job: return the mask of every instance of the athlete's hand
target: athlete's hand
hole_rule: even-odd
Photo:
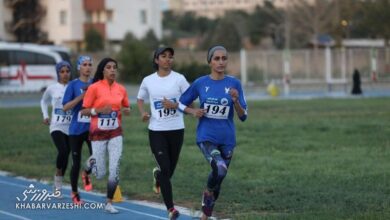
[[[234,103],[238,101],[239,97],[239,94],[237,90],[233,88],[230,88],[229,91],[230,97],[231,95],[232,100]]]
[[[143,122],[145,122],[149,121],[150,117],[150,114],[147,112],[143,112],[141,116]]]
[[[130,114],[130,107],[126,107],[128,108],[122,108],[122,111],[124,115],[129,116]]]
[[[166,98],[165,96],[162,101],[163,107],[166,109],[175,109],[177,108],[177,104],[167,99]]]
[[[190,112],[194,117],[199,118],[203,117],[204,114],[206,110],[205,109],[195,108],[193,109],[191,109]]]
[[[43,124],[48,125],[50,125],[50,118],[46,118],[43,120]]]
[[[98,111],[98,113],[108,114],[112,112],[112,110],[111,105],[107,105],[102,108],[99,108],[99,112],[97,109],[96,111]]]

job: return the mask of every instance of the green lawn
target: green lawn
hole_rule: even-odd
[[[245,123],[236,122],[238,144],[228,174],[223,184],[220,198],[217,202],[215,209],[217,217],[227,217],[235,219],[390,219],[390,98],[368,99],[361,98],[355,99],[277,100],[249,102],[249,117]],[[48,128],[41,123],[41,114],[39,108],[17,108],[13,109],[0,109],[0,118],[2,126],[0,130],[0,169],[19,175],[51,181],[55,170],[55,160],[56,150],[50,139]],[[148,144],[147,125],[140,121],[138,112],[134,111],[132,115],[124,120],[125,137],[124,142],[124,152],[121,164],[121,192],[131,199],[144,199],[159,202],[163,201],[151,191],[151,173],[154,163]],[[199,210],[201,195],[210,168],[195,144],[196,119],[186,115],[186,127],[185,142],[179,163],[173,179],[175,202],[179,205]],[[106,181],[94,182],[97,189],[105,192]],[[65,180],[69,182],[69,166]],[[88,151],[83,149],[85,159]]]

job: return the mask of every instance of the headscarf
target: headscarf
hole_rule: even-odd
[[[70,66],[69,62],[65,61],[60,61],[60,62],[56,64],[56,68],[57,78],[58,82],[60,79],[59,75],[60,71],[64,66],[68,68],[70,72],[71,70],[71,64]]]
[[[207,54],[207,62],[210,63],[215,51],[220,50],[224,50],[226,53],[227,55],[227,51],[226,48],[222,47],[224,46],[217,45],[217,46],[210,47]]]
[[[77,70],[80,70],[80,66],[81,66],[83,62],[88,61],[90,61],[92,64],[92,58],[88,56],[82,55],[78,57],[77,64]]]

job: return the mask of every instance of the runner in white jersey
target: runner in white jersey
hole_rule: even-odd
[[[63,61],[56,65],[56,69],[58,77],[58,82],[48,87],[43,94],[41,101],[41,108],[43,115],[43,123],[49,126],[51,136],[54,143],[57,149],[58,153],[57,152],[56,167],[57,169],[54,178],[54,188],[56,195],[61,196],[62,181],[67,167],[70,150],[68,135],[69,133],[69,127],[72,117],[72,111],[63,111],[62,99],[70,78],[70,72],[71,68],[69,62]],[[51,119],[48,112],[49,104],[52,106]]]
[[[189,86],[189,84],[183,75],[171,70],[173,61],[174,50],[169,47],[160,47],[155,52],[153,59],[153,66],[157,71],[144,78],[141,84],[137,97],[137,104],[143,120],[145,122],[149,120],[149,138],[150,146],[156,160],[158,167],[153,169],[153,173],[154,183],[153,188],[156,193],[162,193],[164,202],[168,211],[169,219],[175,219],[179,216],[179,212],[174,208],[172,192],[172,187],[170,179],[173,175],[176,167],[183,142],[184,132],[184,127],[183,114],[178,108],[178,101],[180,97]],[[149,100],[151,115],[144,110],[144,100]]]

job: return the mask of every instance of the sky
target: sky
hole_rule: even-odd
[[[162,2],[161,5],[162,10],[165,11],[169,9],[169,0],[159,0]]]

